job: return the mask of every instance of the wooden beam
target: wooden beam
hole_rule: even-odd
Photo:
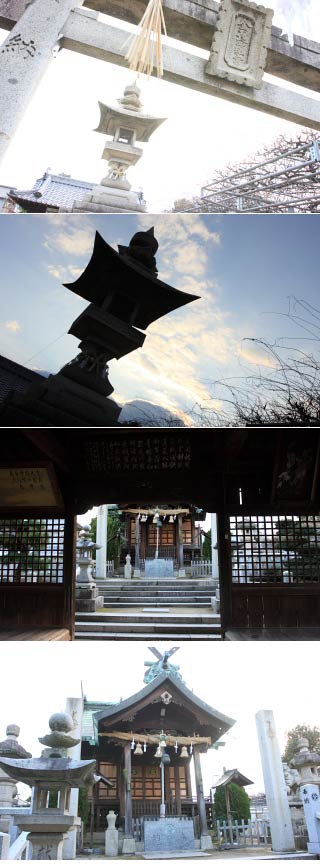
[[[121,741],[131,741],[134,736],[136,742],[144,743],[145,742],[157,746],[159,742],[159,735],[152,735],[148,733],[143,735],[135,732],[128,733],[119,731],[99,732],[99,737],[105,737],[118,739]],[[190,736],[178,736],[166,735],[166,745],[170,746],[174,746],[176,742],[181,745],[202,744],[206,744],[210,747],[212,744],[212,740],[210,737]]]
[[[183,86],[250,108],[311,128],[320,130],[320,101],[266,82],[257,90],[205,74],[206,60],[187,52],[171,48],[164,48],[164,79]],[[124,31],[96,19],[73,10],[66,23],[62,43],[64,48],[126,67],[127,63],[125,56],[126,51]]]
[[[26,428],[21,430],[23,435],[43,454],[57,465],[61,469],[65,472],[70,473],[70,466],[67,460],[66,450],[58,440],[54,432],[46,431],[39,429]]]

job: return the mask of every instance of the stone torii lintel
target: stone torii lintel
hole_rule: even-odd
[[[314,129],[320,129],[320,101],[316,99],[264,80],[260,89],[255,89],[210,75],[206,73],[207,59],[190,53],[186,50],[163,46],[164,80],[241,105]],[[95,19],[91,14],[86,17],[83,9],[71,11],[63,31],[62,46],[68,49],[127,68],[124,43],[127,31]],[[314,89],[320,89],[320,45],[310,42],[309,62],[314,61],[313,72]],[[295,61],[286,79],[309,88],[312,86],[306,71],[304,81],[301,75],[296,74],[302,67]],[[279,65],[275,64],[275,74],[280,75],[281,64],[279,59]],[[288,42],[284,42],[289,54],[290,47]],[[316,51],[310,49],[314,44]]]
[[[24,0],[0,0],[0,26],[13,30],[0,48],[0,155],[4,153],[51,58],[55,45],[107,61],[118,65],[127,66],[125,42],[127,38],[127,31],[97,20],[99,11],[133,21],[139,13],[139,21],[145,9],[145,0],[130,0],[130,13],[125,9],[122,0],[87,0],[89,8],[76,8],[80,0],[45,0],[34,0],[26,6]],[[264,81],[260,90],[209,74],[208,58],[198,57],[186,51],[164,47],[164,79],[248,107],[315,129],[320,129],[319,101]],[[278,28],[271,28],[271,44],[267,51],[265,71],[306,88],[319,92],[320,70],[320,44],[300,37],[295,37],[295,44],[291,47]],[[205,0],[201,5],[195,0],[163,0],[169,35],[209,50],[216,28],[219,5]]]

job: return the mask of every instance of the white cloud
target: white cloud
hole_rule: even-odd
[[[64,281],[63,280],[65,276],[65,268],[61,265],[49,265],[48,264],[47,269],[48,272],[51,277],[60,281]]]
[[[57,218],[47,217],[49,221],[49,230],[46,235],[44,245],[47,249],[57,251],[69,255],[74,255],[85,256],[92,252],[94,236],[94,226],[90,220],[84,215],[79,222],[79,217],[74,217],[70,216],[64,217],[59,214]]]
[[[11,320],[13,321],[7,321],[5,324],[5,328],[10,331],[14,333],[16,333],[22,330],[21,324],[17,321],[15,320]]]

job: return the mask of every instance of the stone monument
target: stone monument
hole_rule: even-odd
[[[140,91],[136,83],[126,86],[122,99],[118,99],[118,108],[99,102],[100,114],[100,123],[95,131],[112,137],[112,141],[106,141],[102,157],[109,165],[108,175],[102,179],[100,185],[94,187],[91,193],[85,196],[83,200],[74,203],[73,211],[90,212],[144,212],[146,207],[142,194],[131,191],[131,186],[127,179],[127,170],[139,161],[143,153],[143,149],[136,146],[136,142],[148,142],[153,132],[165,121],[142,113],[143,108],[140,98]]]
[[[76,610],[83,612],[93,612],[104,605],[104,597],[99,595],[97,586],[93,578],[93,564],[92,551],[100,547],[92,541],[90,537],[90,530],[89,526],[85,526],[79,532],[77,544],[76,571]]]
[[[29,832],[28,840],[32,848],[32,860],[61,860],[63,844],[70,830],[75,830],[81,820],[70,812],[70,797],[72,788],[89,788],[95,781],[94,769],[96,764],[95,760],[74,760],[66,755],[68,750],[80,742],[72,737],[70,733],[73,727],[73,721],[69,714],[61,712],[53,715],[49,718],[50,733],[38,739],[46,748],[40,758],[0,758],[0,767],[16,781],[24,782],[33,789],[31,812],[18,811],[14,819],[16,825],[23,831]]]
[[[206,74],[218,77],[250,87],[258,89],[262,87],[262,80],[267,58],[267,50],[271,43],[271,30],[273,10],[264,7],[248,0],[221,0],[209,60],[206,66]]]

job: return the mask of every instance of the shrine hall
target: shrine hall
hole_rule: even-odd
[[[171,663],[171,655],[179,649],[173,647],[163,655],[154,648],[149,649],[157,658],[146,662],[145,686],[139,692],[117,704],[91,702],[84,699],[83,713],[81,758],[97,760],[97,775],[102,777],[102,782],[98,782],[91,793],[91,833],[105,831],[107,813],[111,810],[117,814],[117,825],[124,837],[123,853],[143,850],[147,831],[166,829],[165,821],[169,820],[179,831],[179,822],[192,845],[170,848],[213,848],[207,827],[211,817],[211,803],[204,796],[200,754],[206,754],[232,726],[235,721],[203,702],[184,684],[178,665]],[[192,762],[195,786],[192,788]]]
[[[132,429],[39,429],[3,430],[1,434],[0,499],[1,503],[0,558],[0,615],[2,639],[73,639],[75,634],[76,546],[77,517],[96,505],[118,503],[126,511],[155,509],[167,500],[171,509],[216,514],[220,604],[220,639],[318,639],[320,612],[319,568],[320,549],[319,429]],[[118,623],[106,638],[126,638],[126,609],[114,616]],[[174,638],[190,638],[188,620],[182,617]],[[134,577],[127,584],[128,590],[134,592],[138,583]],[[164,624],[159,634],[151,638],[168,638]],[[139,585],[143,591],[144,577],[141,572]],[[210,623],[205,630],[206,639],[210,637]],[[171,613],[171,624],[175,627],[175,616]],[[170,515],[164,524],[171,528]]]

